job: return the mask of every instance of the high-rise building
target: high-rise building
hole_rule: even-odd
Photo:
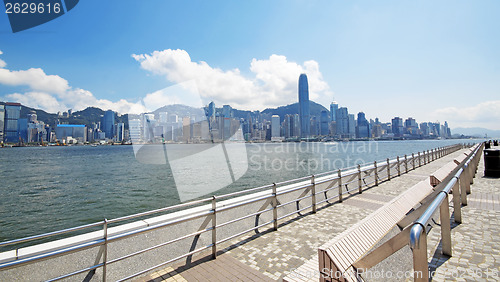
[[[104,113],[104,115],[101,119],[101,130],[105,133],[105,137],[109,139],[113,139],[115,132],[114,128],[115,124],[115,112],[109,110]]]
[[[403,119],[399,117],[394,117],[392,120],[392,133],[393,133],[395,137],[399,137],[403,135],[404,131],[403,123]]]
[[[271,118],[271,137],[280,137],[280,117],[277,115],[273,115]]]
[[[19,142],[18,127],[18,121],[20,117],[21,107],[21,103],[5,103],[5,113],[4,134],[4,138],[5,142],[15,143]]]
[[[3,143],[4,139],[4,132],[5,114],[5,109],[4,105],[0,105],[0,143]]]
[[[419,134],[418,133],[418,125],[415,119],[414,119],[410,117],[404,121],[404,130],[406,134],[415,135]]]
[[[325,135],[323,136],[329,135],[329,124],[330,120],[328,115],[328,111],[324,110],[322,112],[321,110],[320,123],[320,135]]]
[[[349,138],[354,138],[356,135],[356,122],[354,114],[349,114],[348,117],[348,132]]]
[[[356,131],[356,137],[359,138],[367,138],[371,137],[370,128],[370,126],[367,120],[366,119],[365,115],[363,112],[359,112],[358,115]]]
[[[299,95],[299,107],[300,129],[300,135],[303,139],[309,137],[311,131],[310,128],[310,108],[309,99],[308,82],[306,74],[301,74],[299,77],[298,93]]]
[[[336,122],[337,120],[337,114],[339,107],[336,101],[333,101],[330,105],[330,120]]]
[[[346,107],[342,107],[338,110],[337,114],[338,113],[336,125],[336,134],[340,136],[342,138],[349,138],[348,133],[349,135],[349,117],[348,110]]]
[[[120,142],[124,140],[125,138],[124,130],[125,131],[124,123],[118,123],[116,126],[116,141]]]

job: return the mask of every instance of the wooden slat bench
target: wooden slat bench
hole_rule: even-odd
[[[430,175],[430,184],[434,187],[440,183],[456,168],[458,164],[453,161],[446,164],[439,169]]]
[[[361,221],[347,229],[330,241],[322,245],[318,250],[318,271],[320,274],[320,281],[357,281],[359,278],[353,265],[357,261],[364,256],[402,219],[423,199],[432,191],[433,188],[427,179],[416,184],[399,196],[395,198]]]

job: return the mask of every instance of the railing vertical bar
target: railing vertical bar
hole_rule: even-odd
[[[361,172],[361,168],[360,164],[357,165],[358,175],[358,188],[359,194],[362,194],[362,181]]]
[[[107,264],[108,246],[108,221],[105,217],[103,227],[104,238],[104,242],[103,261],[103,282],[106,282],[107,270]]]
[[[339,202],[342,202],[343,201],[342,184],[342,180],[341,171],[339,168],[337,173],[338,175],[338,188]]]
[[[273,228],[275,231],[278,230],[278,223],[277,202],[277,187],[276,183],[273,183],[272,192],[273,198],[272,202],[273,210]]]
[[[215,259],[216,259],[217,255],[217,245],[216,247],[217,241],[217,234],[216,232],[217,220],[216,213],[217,215],[216,202],[216,198],[217,198],[214,194],[212,197],[212,213],[213,211],[212,218],[212,228],[211,232],[212,238],[212,258]]]
[[[315,176],[313,175],[311,175],[311,186],[312,184],[311,190],[312,196],[311,194],[312,202],[312,212],[315,213],[316,213],[317,209],[316,204],[316,191],[315,180]]]

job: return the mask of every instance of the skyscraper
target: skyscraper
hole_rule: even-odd
[[[320,135],[329,135],[329,120],[328,111],[324,110],[322,112],[321,110],[320,123]]]
[[[300,130],[300,135],[303,139],[310,136],[310,108],[309,101],[308,82],[306,74],[301,74],[299,77],[299,83],[298,87],[299,97],[299,106]]]
[[[345,107],[340,107],[338,111],[338,116],[335,118],[337,119],[336,126],[336,133],[342,138],[349,138],[349,118],[348,109]]]
[[[271,119],[271,137],[280,137],[280,117],[277,115],[273,115]]]
[[[356,131],[356,137],[359,138],[367,138],[371,137],[370,130],[370,126],[367,120],[366,119],[365,115],[363,112],[359,112],[358,115]]]
[[[330,120],[333,121],[337,122],[337,113],[339,108],[337,102],[335,101],[333,101],[330,106]]]
[[[101,130],[105,133],[105,137],[111,139],[113,138],[115,134],[114,130],[115,122],[115,114],[116,113],[111,110],[109,110],[104,113],[104,115],[101,120]]]
[[[392,131],[394,135],[394,136],[398,137],[402,136],[404,132],[403,131],[403,122],[402,118],[398,117],[396,117],[392,119]]]
[[[5,117],[4,138],[5,142],[15,143],[19,142],[18,127],[18,121],[20,117],[21,107],[21,103],[5,103]]]

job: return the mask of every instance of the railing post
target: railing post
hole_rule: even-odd
[[[450,222],[449,203],[448,199],[448,195],[446,192],[445,198],[443,202],[441,203],[440,208],[440,218],[441,228],[442,246],[442,250],[443,254],[451,257],[452,255],[451,229]]]
[[[273,199],[272,203],[273,207],[273,228],[275,231],[278,230],[278,223],[277,204],[277,187],[276,183],[273,183],[272,191]]]
[[[405,173],[408,173],[408,163],[407,156],[405,153]]]
[[[212,228],[211,232],[212,238],[212,258],[215,259],[216,259],[217,255],[217,251],[216,244],[217,240],[216,235],[216,212],[217,214],[216,207],[216,195],[212,196]]]
[[[461,198],[461,202],[463,206],[467,206],[467,197],[466,178],[466,169],[463,169],[463,170],[459,178],[459,182]]]
[[[106,282],[107,270],[107,257],[108,249],[107,251],[108,243],[108,221],[105,217],[103,227],[104,238],[104,242],[103,261],[103,282]]]
[[[358,173],[358,186],[359,194],[362,194],[362,184],[361,169],[360,164],[357,165]]]
[[[429,281],[428,269],[427,250],[427,234],[424,227],[422,232],[421,232],[417,242],[415,242],[415,246],[411,246],[413,258],[414,281],[418,281],[427,282]]]
[[[402,175],[400,173],[400,159],[398,155],[397,157],[397,168],[398,176]]]
[[[313,175],[311,175],[311,181],[312,189],[311,187],[312,199],[312,212],[315,213],[316,213],[317,209],[316,204],[316,197],[315,180],[315,176]]]
[[[461,202],[459,188],[459,183],[457,178],[457,181],[453,187],[452,190],[453,197],[454,215],[454,220],[456,223],[460,223],[462,222],[461,209]]]
[[[419,151],[418,154],[419,167],[421,167],[421,156]]]
[[[415,156],[413,152],[412,154],[412,168],[414,171],[415,167]]]
[[[464,170],[466,178],[465,181],[464,180],[466,186],[465,187],[467,194],[470,194],[470,185],[472,181],[471,178],[472,180],[472,159],[468,164],[464,165],[466,166],[466,169]]]
[[[342,180],[341,171],[342,170],[338,169],[338,188],[339,202],[342,202],[343,201],[342,188]]]
[[[390,180],[390,166],[389,159],[388,157],[386,161],[387,163],[387,180]]]
[[[379,183],[378,182],[378,172],[377,163],[378,162],[374,161],[374,165],[375,179],[375,184],[377,187]]]

